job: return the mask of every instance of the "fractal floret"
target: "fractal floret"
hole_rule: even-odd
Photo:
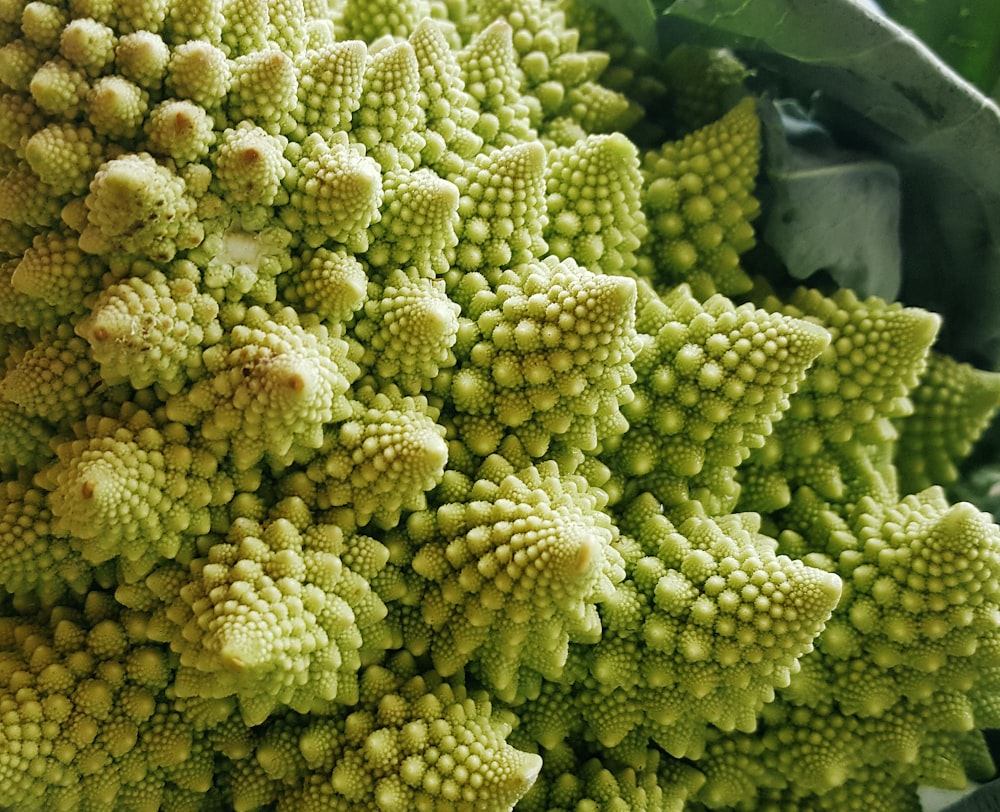
[[[1000,723],[1000,528],[969,502],[951,502],[943,491],[1000,404],[1000,375],[960,364],[932,346],[941,318],[922,309],[832,288],[795,288],[770,259],[753,261],[764,108],[744,84],[751,73],[731,53],[686,46],[662,63],[634,49],[607,13],[578,0],[155,0],[14,0],[0,4],[0,810],[4,812],[313,812],[492,812],[914,809],[918,783],[958,786],[992,771],[980,730]]]

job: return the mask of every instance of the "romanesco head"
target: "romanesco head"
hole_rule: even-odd
[[[927,356],[939,318],[922,310],[842,292],[798,291],[750,276],[761,127],[740,66],[729,53],[680,49],[664,64],[630,46],[607,14],[575,0],[15,0],[0,7],[0,807],[22,810],[385,812],[719,808],[872,809],[880,775],[893,812],[913,805],[915,782],[957,783],[986,773],[979,727],[1000,726],[997,528],[980,512],[933,489],[902,495],[951,474],[996,398],[994,380]]]

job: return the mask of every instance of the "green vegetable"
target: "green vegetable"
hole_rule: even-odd
[[[917,192],[934,182],[928,215],[963,199],[985,227],[995,218],[997,112],[899,28],[854,2],[672,2],[657,24],[653,5],[546,0],[319,2],[312,0],[11,0],[0,7],[0,809],[459,812],[466,810],[913,810],[919,783],[958,788],[993,773],[981,730],[1000,725],[1000,530],[988,513],[944,494],[1000,403],[1000,373],[968,365],[969,355],[996,361],[986,294],[955,324],[962,287],[935,312],[920,297],[934,253],[922,254]],[[963,261],[995,252],[956,218],[922,234]],[[761,85],[801,97],[780,115]],[[960,268],[971,284],[992,270],[990,262]],[[848,153],[838,140],[850,123],[862,123]]]

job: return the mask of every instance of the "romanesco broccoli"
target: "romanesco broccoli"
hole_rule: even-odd
[[[999,404],[1000,373],[968,369],[930,349],[941,320],[922,309],[830,289],[791,288],[778,269],[752,262],[762,128],[747,69],[731,53],[685,46],[663,62],[632,47],[608,14],[580,0],[9,0],[0,6],[0,810],[493,812],[914,809],[918,782],[958,787],[993,770],[980,730],[1000,723],[1000,528],[968,502],[950,503],[941,490]]]

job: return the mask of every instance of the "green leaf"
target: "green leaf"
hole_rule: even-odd
[[[783,101],[772,105],[763,101],[759,108],[769,146],[765,170],[769,196],[762,239],[773,247],[792,276],[804,281],[817,272],[825,270],[839,286],[850,288],[865,296],[875,295],[891,301],[898,296],[901,280],[901,257],[899,228],[901,195],[898,172],[890,162],[836,145],[829,133],[810,119],[795,102]]]
[[[899,23],[911,29],[945,61],[953,67],[965,78],[984,92],[991,93],[1000,77],[1000,4],[993,0],[882,0],[882,9]]]

